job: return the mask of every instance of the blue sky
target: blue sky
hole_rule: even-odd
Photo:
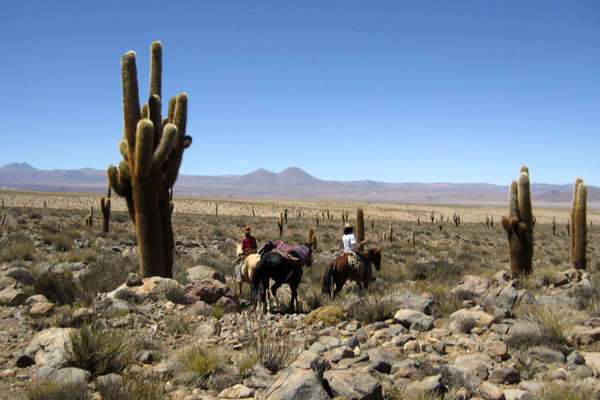
[[[142,102],[147,94],[150,42],[163,41],[163,97],[186,91],[189,96],[188,132],[195,140],[185,154],[180,174],[243,174],[262,167],[276,172],[295,165],[322,179],[354,180],[367,179],[394,182],[483,182],[506,184],[517,176],[521,164],[529,165],[533,182],[570,183],[579,175],[589,184],[600,185],[600,1],[281,1],[38,1],[6,1],[0,14],[1,87],[0,106],[2,118],[0,164],[24,161],[43,169],[92,167],[103,169],[121,159],[116,146],[122,135],[120,56],[130,49],[136,50]]]

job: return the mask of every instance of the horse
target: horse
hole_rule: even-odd
[[[350,279],[361,285],[363,290],[367,288],[371,279],[371,264],[375,265],[376,270],[380,271],[381,263],[381,248],[371,248],[360,253],[364,261],[360,261],[357,268],[353,268],[349,265],[348,254],[344,254],[338,257],[329,264],[325,271],[322,279],[323,283],[322,292],[333,297],[342,289],[346,281]],[[335,289],[332,287],[335,282]]]
[[[264,311],[270,312],[270,307],[269,294],[277,306],[276,293],[277,289],[284,283],[288,284],[292,293],[289,310],[293,312],[297,309],[297,291],[303,272],[303,265],[312,266],[311,246],[307,244],[296,246],[296,250],[292,249],[287,253],[293,257],[287,257],[277,250],[264,253],[253,273],[251,285],[252,300],[257,303],[257,309],[261,301]],[[274,283],[269,290],[270,279],[274,279]]]
[[[243,262],[241,270],[241,277],[238,282],[238,296],[241,296],[243,281],[251,285],[251,279],[256,266],[260,260],[260,255],[255,253],[246,256]],[[236,243],[236,267],[244,256],[244,252],[242,249],[241,243]]]

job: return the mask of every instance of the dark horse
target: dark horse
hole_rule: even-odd
[[[381,264],[381,248],[371,248],[360,253],[365,261],[360,261],[357,268],[353,268],[348,264],[348,254],[340,256],[330,263],[323,276],[323,282],[322,293],[329,294],[333,297],[342,289],[346,281],[350,279],[358,283],[365,290],[371,280],[371,264],[375,265],[376,270],[380,270]],[[332,289],[335,282],[335,290]]]
[[[302,267],[305,265],[311,266],[312,262],[310,246],[302,244],[298,246],[301,250],[302,255],[291,249],[288,254],[292,254],[292,258],[288,258],[277,251],[266,253],[262,256],[255,269],[252,277],[251,286],[251,293],[253,301],[257,301],[259,294],[264,310],[270,311],[270,302],[268,301],[269,293],[276,304],[276,290],[284,283],[288,283],[292,293],[289,309],[293,312],[296,308],[297,304],[297,289],[303,273]],[[269,280],[274,279],[274,283],[269,290]]]

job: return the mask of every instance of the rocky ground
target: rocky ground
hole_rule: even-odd
[[[238,298],[232,280],[233,243],[243,225],[251,222],[259,241],[275,238],[275,219],[261,218],[175,215],[177,238],[175,279],[137,277],[135,238],[125,214],[116,214],[109,235],[82,225],[83,212],[12,208],[5,211],[7,216],[0,241],[0,397],[10,399],[326,399],[595,399],[600,388],[600,301],[596,229],[590,229],[587,271],[572,271],[568,264],[568,238],[563,231],[553,236],[549,224],[536,227],[534,275],[519,280],[509,277],[505,234],[499,227],[489,228],[482,224],[443,225],[396,221],[397,240],[383,244],[379,238],[390,222],[377,220],[367,226],[373,244],[383,247],[384,263],[367,293],[350,283],[335,300],[320,294],[320,277],[327,263],[337,252],[340,221],[326,220],[317,227],[308,220],[290,220],[285,233],[287,241],[302,241],[307,227],[314,227],[320,241],[313,267],[307,268],[300,289],[301,313],[290,314],[280,307],[274,314],[262,314],[249,304],[247,286]],[[285,285],[277,296],[284,305],[290,294]]]

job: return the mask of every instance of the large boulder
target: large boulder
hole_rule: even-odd
[[[186,295],[196,298],[210,304],[214,304],[222,297],[226,297],[231,299],[237,304],[239,299],[231,288],[218,280],[211,278],[205,278],[186,285],[185,290]]]
[[[53,327],[39,332],[31,341],[25,350],[24,354],[31,356],[35,361],[38,366],[48,366],[55,369],[64,367],[68,364],[65,351],[70,342],[71,334],[75,331],[71,328],[59,328]]]
[[[333,370],[325,372],[324,376],[328,383],[333,395],[346,399],[359,400],[383,400],[382,387],[380,382],[364,370],[354,369],[344,369],[342,370]]]
[[[0,305],[10,306],[14,306],[24,304],[28,296],[23,290],[11,287],[7,287],[0,291]]]
[[[490,284],[489,280],[486,278],[474,275],[465,275],[457,286],[451,290],[450,294],[456,296],[461,296],[464,298],[476,298],[483,297],[487,292],[488,288]]]
[[[185,276],[188,282],[198,281],[207,278],[215,279],[223,283],[227,282],[226,281],[225,276],[219,272],[212,268],[204,265],[198,265],[185,270]]]
[[[415,310],[427,314],[431,314],[431,308],[434,302],[433,296],[429,295],[422,295],[406,291],[396,291],[384,297],[382,300],[384,304],[388,304],[392,307],[398,309],[406,309]]]
[[[262,397],[265,400],[318,400],[330,398],[323,385],[323,372],[330,364],[320,356],[310,351],[305,351],[289,366],[277,374],[275,381],[264,393]]]
[[[22,283],[24,285],[33,285],[36,279],[32,272],[28,269],[23,267],[14,267],[6,271],[5,275],[14,279],[18,282]]]
[[[406,391],[409,395],[416,397],[425,396],[435,396],[443,394],[447,390],[442,383],[442,375],[436,375],[427,377],[421,380],[412,382],[407,386]]]
[[[160,277],[149,277],[145,278],[141,278],[141,285],[132,286],[128,286],[127,283],[124,283],[112,291],[106,294],[106,297],[113,299],[121,299],[129,301],[129,299],[136,299],[135,302],[140,301],[149,297],[154,298],[163,298],[173,291],[179,290],[183,291],[183,286],[173,279]]]
[[[415,310],[407,309],[401,309],[396,312],[394,316],[394,321],[401,324],[407,328],[415,330],[423,331],[427,331],[433,329],[434,318],[421,312]]]
[[[494,308],[499,310],[500,314],[510,314],[515,303],[518,297],[518,292],[516,288],[518,281],[515,280],[507,283],[488,292],[483,301],[484,308]]]

